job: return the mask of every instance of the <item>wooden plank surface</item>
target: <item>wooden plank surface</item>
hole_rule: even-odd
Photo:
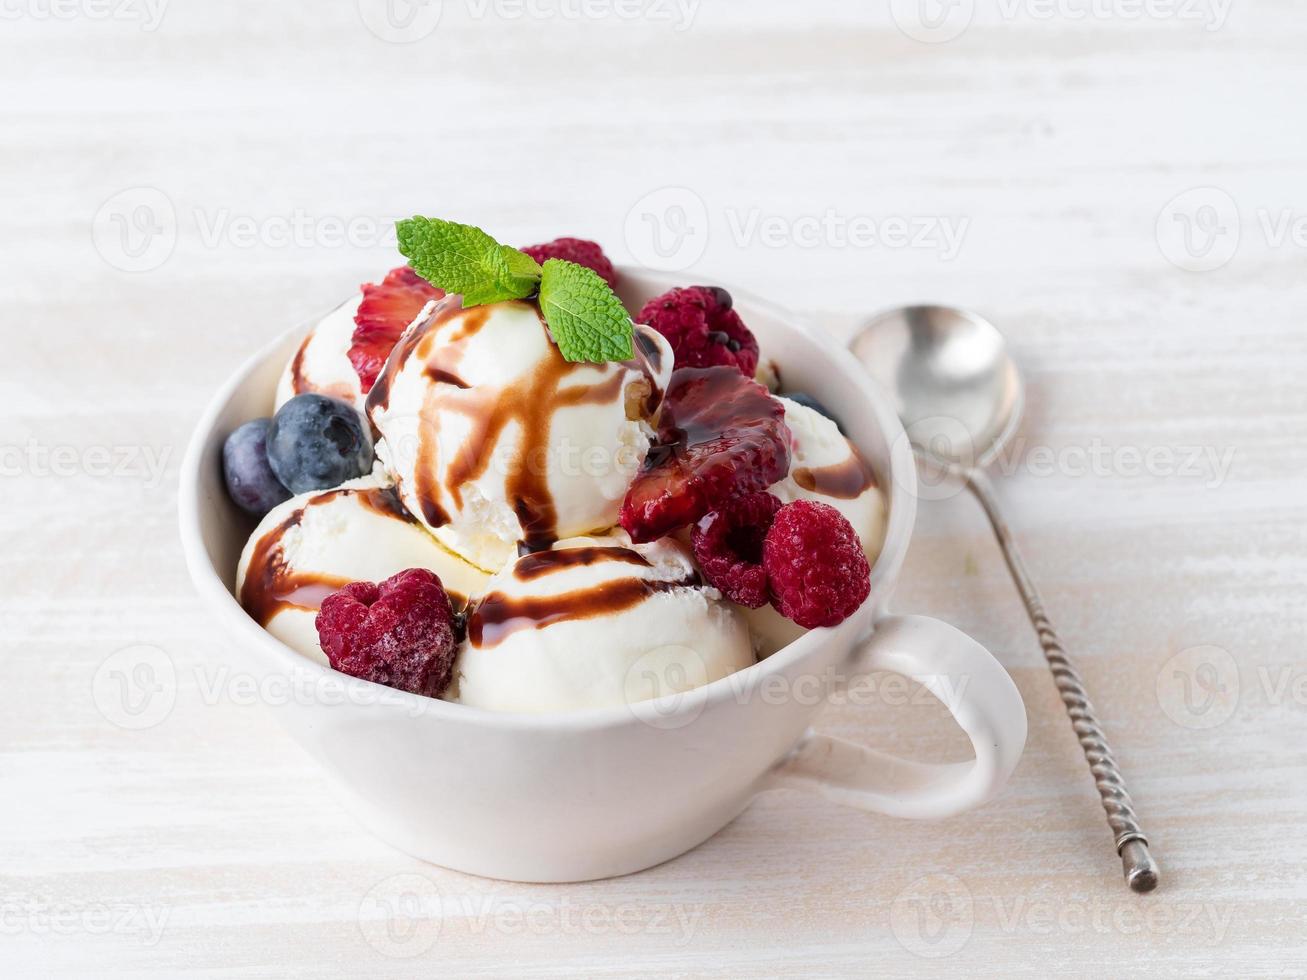
[[[1307,969],[1307,763],[1307,520],[1307,331],[1303,328],[1306,15],[1289,0],[955,4],[933,32],[908,3],[602,3],[449,0],[417,9],[422,39],[393,44],[376,3],[14,2],[0,21],[0,293],[3,315],[0,548],[0,971],[7,976],[165,977],[492,976],[1283,976]],[[474,220],[513,243],[573,234],[599,238],[619,261],[654,261],[651,214],[688,279],[734,282],[819,317],[840,338],[874,309],[923,298],[977,307],[1006,330],[1029,382],[1028,415],[999,487],[1057,624],[1083,669],[1165,870],[1164,888],[1142,900],[1123,890],[1096,797],[1027,623],[976,506],[964,498],[924,504],[896,606],[942,616],[983,640],[1011,670],[1030,709],[1030,745],[1007,795],[982,811],[932,825],[872,817],[791,792],[769,794],[709,843],[670,864],[623,880],[553,888],[488,882],[418,864],[370,838],[337,806],[317,770],[227,672],[225,644],[191,592],[175,535],[176,473],[186,438],[210,392],[263,339],[328,307],[394,261],[383,227],[414,211]],[[833,702],[819,724],[839,734],[943,759],[962,749],[935,705]],[[142,658],[171,673],[145,715],[124,715],[102,696],[105,665]],[[410,934],[386,934],[377,911],[406,891],[441,905]]]

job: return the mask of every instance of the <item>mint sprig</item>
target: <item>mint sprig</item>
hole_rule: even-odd
[[[397,222],[399,249],[420,276],[447,292],[461,294],[466,307],[531,296],[537,291],[542,269],[530,256],[497,242],[482,230],[473,226],[436,219],[417,216]]]
[[[414,270],[427,281],[451,294],[461,294],[465,308],[538,295],[539,306],[555,343],[567,362],[604,362],[634,358],[633,323],[625,307],[602,277],[587,267],[559,259],[548,259],[542,268],[530,255],[499,243],[479,228],[440,219],[417,216],[397,222],[399,249]]]
[[[589,268],[562,259],[549,259],[544,263],[539,295],[540,306],[555,341],[566,360],[596,362],[628,360],[634,357],[633,326],[629,313],[602,277]]]

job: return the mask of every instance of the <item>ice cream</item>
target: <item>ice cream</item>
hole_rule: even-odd
[[[784,504],[802,498],[828,504],[838,509],[856,530],[870,561],[874,564],[883,542],[886,519],[885,499],[871,467],[833,421],[815,410],[784,397],[777,397],[785,409],[785,421],[792,435],[790,472],[785,479],[769,488]]]
[[[563,538],[607,529],[616,523],[621,501],[655,434],[651,426],[672,368],[671,347],[657,332],[636,328],[634,361],[596,363],[564,361],[534,303],[517,300],[464,309],[456,295],[429,305],[398,342],[368,397],[367,414],[382,437],[376,449],[409,510],[449,548],[484,569],[496,572],[518,553],[519,542],[537,550]]]
[[[681,286],[649,299],[634,316],[613,289],[618,274],[597,243],[568,237],[517,251],[474,226],[417,215],[397,222],[397,242],[406,260],[324,318],[296,348],[278,383],[275,416],[245,421],[223,442],[222,471],[232,503],[261,519],[237,566],[237,596],[252,618],[295,650],[348,675],[416,694],[498,711],[543,712],[629,705],[698,688],[748,667],[809,630],[838,626],[868,602],[886,523],[886,501],[870,467],[812,393],[781,395],[784,365],[766,356],[727,289],[714,285]]]
[[[364,399],[358,374],[348,357],[355,325],[355,315],[362,299],[361,293],[335,309],[320,321],[301,342],[279,379],[275,403],[278,408],[295,395],[313,392],[341,399],[362,411]]]
[[[549,550],[521,557],[494,577],[468,616],[468,637],[455,668],[458,699],[465,704],[493,710],[539,712],[628,704],[701,686],[755,663],[747,629],[736,611],[701,582],[690,556],[670,538],[634,546],[623,533],[610,536],[564,540]]]
[[[267,514],[249,539],[238,565],[237,595],[246,611],[272,634],[308,658],[327,664],[313,620],[323,599],[353,580],[380,581],[406,568],[429,568],[437,574],[455,602],[464,604],[469,596],[483,591],[489,576],[442,548],[403,508],[394,489],[370,477],[348,482],[335,490],[310,492],[285,501]]]

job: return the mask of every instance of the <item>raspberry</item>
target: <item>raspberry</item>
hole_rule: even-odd
[[[694,527],[691,537],[694,553],[705,579],[732,601],[749,608],[759,608],[769,600],[768,579],[762,563],[763,540],[781,503],[778,498],[768,492],[754,492],[733,498],[705,517]]]
[[[457,648],[455,616],[439,578],[428,569],[414,568],[402,571],[378,584],[364,581],[354,582],[324,599],[316,620],[320,643],[334,669],[359,678],[428,697],[437,697],[450,683]]]
[[[696,286],[685,288],[675,288],[645,304],[635,320],[653,327],[666,338],[674,349],[676,367],[734,366],[747,377],[754,378],[759,358],[759,347],[756,339],[733,308],[733,302],[729,292],[719,287]]]
[[[762,560],[768,576],[773,604],[780,613],[804,628],[833,626],[843,621],[857,609],[869,595],[870,568],[856,532],[844,516],[831,505],[799,499],[782,507],[777,513],[763,543]]]
[[[784,407],[763,388],[731,367],[681,368],[672,374],[661,412],[658,438],[628,490],[620,515],[620,523],[636,543],[648,542],[696,522],[734,496],[763,490],[784,478],[789,471],[791,434],[784,421]]]
[[[408,325],[415,319],[427,302],[444,297],[444,291],[426,282],[411,267],[403,266],[390,271],[381,284],[365,284],[362,288],[363,296],[355,316],[355,328],[348,357],[360,379],[362,393],[369,392],[393,348]]]
[[[547,259],[554,258],[569,261],[589,268],[597,273],[612,287],[616,286],[617,276],[614,267],[597,243],[579,238],[563,237],[549,242],[520,249],[542,265]]]

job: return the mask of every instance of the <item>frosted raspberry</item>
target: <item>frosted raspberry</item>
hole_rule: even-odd
[[[520,249],[542,265],[548,259],[554,258],[569,261],[589,268],[601,276],[611,288],[616,286],[617,274],[611,262],[597,243],[579,238],[563,237],[549,242]]]
[[[780,613],[804,628],[835,626],[847,618],[868,598],[870,568],[855,529],[839,511],[826,504],[799,499],[784,506],[777,512],[763,543],[762,561],[767,573],[773,603]]]
[[[753,378],[758,365],[759,351],[757,340],[734,309],[731,294],[721,287],[695,286],[686,288],[675,288],[645,304],[635,320],[653,327],[667,339],[674,350],[676,367],[734,366],[747,377]]]
[[[363,581],[351,583],[325,599],[315,621],[321,645],[334,669],[359,678],[428,697],[437,697],[449,685],[457,647],[455,617],[440,579],[428,569],[414,568],[400,572],[379,584]]]
[[[691,537],[694,554],[707,581],[732,601],[749,608],[759,608],[769,600],[768,577],[762,563],[763,540],[782,502],[769,492],[754,492],[735,497],[702,519],[693,529]]]

